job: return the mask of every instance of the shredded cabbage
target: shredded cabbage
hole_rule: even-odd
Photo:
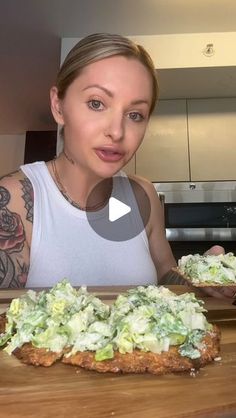
[[[198,284],[205,283],[209,285],[211,284],[215,284],[223,286],[226,285],[236,285],[236,258],[233,253],[228,253],[224,255],[223,254],[217,255],[200,255],[199,254],[183,256],[178,262],[179,271],[184,274],[190,278],[193,284],[197,285]]]
[[[180,354],[192,358],[199,357],[202,338],[212,327],[207,321],[204,315],[205,310],[203,301],[197,299],[193,293],[187,293],[178,296],[163,286],[140,286],[118,296],[111,308],[93,295],[87,292],[86,287],[82,287],[78,290],[72,287],[65,278],[48,292],[43,291],[38,293],[29,291],[21,297],[12,301],[7,313],[7,326],[5,334],[0,335],[0,345],[6,345],[5,350],[10,354],[17,348],[30,341],[35,347],[41,347],[56,352],[60,352],[66,348],[70,348],[68,355],[84,351],[94,351],[96,361],[101,361],[112,358],[117,350],[121,353],[131,353],[136,349],[158,353],[169,350],[170,345],[178,345]]]

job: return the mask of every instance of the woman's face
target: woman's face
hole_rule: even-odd
[[[65,148],[67,152],[79,167],[102,178],[110,177],[122,168],[132,157],[141,143],[147,126],[152,97],[152,79],[147,69],[137,60],[119,56],[115,56],[98,61],[85,67],[81,73],[68,88],[63,100],[58,100],[56,87],[51,90],[52,110],[57,123],[64,125],[64,132]]]

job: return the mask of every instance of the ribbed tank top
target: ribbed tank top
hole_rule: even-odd
[[[102,286],[115,285],[136,285],[157,284],[156,270],[150,254],[147,236],[145,229],[132,239],[120,242],[108,240],[99,236],[90,226],[85,212],[74,207],[64,198],[51,177],[45,162],[37,162],[21,166],[22,171],[29,179],[34,189],[34,211],[29,273],[26,287],[52,286],[62,279],[67,278],[72,285]],[[135,199],[130,183],[121,179],[127,177],[125,173],[119,172],[116,176],[119,182],[113,182],[119,189],[119,196],[126,195],[131,192]],[[102,209],[93,213],[97,223],[106,212]],[[136,203],[136,214],[133,210],[132,219],[136,222],[140,214]]]

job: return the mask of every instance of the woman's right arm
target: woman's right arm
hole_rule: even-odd
[[[0,288],[15,288],[24,287],[26,283],[29,269],[29,252],[33,218],[33,196],[31,184],[21,171],[3,177],[0,181]]]

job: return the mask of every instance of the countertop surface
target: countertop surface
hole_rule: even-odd
[[[167,418],[192,417],[213,417],[236,418],[236,306],[232,306],[232,301],[218,300],[206,296],[204,300],[208,311],[207,316],[210,322],[216,323],[220,328],[222,333],[221,348],[221,359],[201,369],[195,374],[186,373],[158,376],[147,374],[116,375],[111,373],[105,374],[83,370],[77,367],[57,363],[49,368],[37,367],[24,365],[16,358],[0,350],[0,417],[84,417],[88,418],[109,417]],[[110,304],[117,294],[127,289],[127,287],[88,288],[95,293]],[[0,312],[4,311],[12,298],[17,297],[26,290],[0,290]],[[189,289],[184,286],[167,286],[172,290],[181,293]]]

